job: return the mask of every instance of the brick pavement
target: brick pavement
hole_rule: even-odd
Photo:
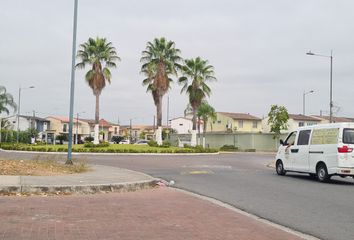
[[[57,239],[69,240],[86,239],[111,239],[134,240],[144,239],[165,240],[180,240],[197,239],[208,240],[267,239],[271,240],[300,239],[295,236],[253,219],[200,199],[169,188],[156,188],[158,189],[145,190],[134,192],[87,195],[52,196],[46,197],[40,196],[20,197],[0,196],[0,239],[13,240],[31,239],[40,240],[44,239],[48,240]]]

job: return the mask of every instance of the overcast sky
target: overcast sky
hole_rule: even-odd
[[[328,115],[329,105],[329,58],[310,56],[304,54],[310,50],[319,54],[329,55],[332,48],[334,57],[333,72],[333,96],[337,116],[354,116],[354,13],[354,1],[348,0],[256,0],[213,0],[180,0],[176,1],[158,0],[143,1],[139,0],[122,1],[116,0],[79,0],[77,44],[82,43],[90,37],[105,37],[114,44],[122,60],[117,68],[112,70],[112,83],[104,89],[101,96],[100,117],[126,125],[132,117],[134,123],[152,123],[156,111],[151,95],[147,93],[141,83],[144,77],[139,74],[141,65],[139,60],[147,42],[157,37],[164,37],[175,42],[185,58],[201,57],[208,60],[214,67],[218,81],[210,84],[213,93],[209,101],[217,111],[240,112],[249,113],[259,117],[266,116],[271,104],[278,104],[286,106],[290,113],[302,113],[302,96],[304,91],[314,90],[314,93],[306,96],[306,114],[319,114],[321,109]],[[0,85],[4,85],[17,101],[19,84],[22,88],[34,85],[35,89],[22,91],[21,114],[30,114],[34,109],[40,116],[57,115],[68,116],[69,100],[73,13],[73,0],[1,0],[0,15]],[[81,117],[94,118],[95,100],[91,90],[83,78],[86,70],[76,70],[75,103],[75,112],[86,111]],[[181,86],[175,83],[170,92],[164,98],[163,122],[166,122],[166,108],[168,95],[170,100],[169,118],[182,116],[187,103],[187,96],[180,93]]]

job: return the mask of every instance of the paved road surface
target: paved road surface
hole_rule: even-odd
[[[354,179],[342,179],[337,177],[329,184],[318,183],[306,175],[294,174],[289,174],[285,177],[277,176],[273,170],[264,166],[274,158],[269,154],[237,153],[206,156],[83,156],[79,158],[98,164],[121,167],[144,172],[153,176],[175,181],[177,187],[217,199],[264,218],[299,231],[324,239],[354,239]],[[14,157],[23,156],[25,159],[27,155],[18,154]]]

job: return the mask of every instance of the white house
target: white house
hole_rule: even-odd
[[[321,123],[321,119],[315,117],[298,114],[289,114],[289,119],[287,125],[288,123],[288,129],[286,130],[281,131],[281,133],[288,133],[294,131],[299,127],[306,126],[316,125]],[[270,127],[268,123],[268,121],[269,117],[267,117],[262,120],[262,128],[264,133],[269,133],[270,131]]]
[[[31,128],[32,128],[36,129],[39,133],[39,135],[41,138],[43,134],[49,127],[50,122],[47,120],[46,119],[34,116],[31,116],[19,115],[19,130],[21,131],[25,131]],[[11,127],[13,130],[17,130],[17,115],[15,115],[7,118],[10,123],[13,126]]]
[[[179,117],[169,120],[171,129],[175,130],[178,134],[187,134],[191,133],[192,127],[193,127],[193,123],[191,119],[184,117]],[[201,122],[200,130],[201,134],[203,131],[203,125]]]

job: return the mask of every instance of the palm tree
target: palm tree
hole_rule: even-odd
[[[14,101],[13,96],[9,93],[7,93],[6,89],[4,86],[0,86],[0,114],[4,112],[8,115],[10,112],[9,108],[12,108],[15,112],[17,108],[17,104]],[[9,122],[5,119],[1,119],[1,116],[0,119],[0,143],[2,139],[1,133],[2,131],[2,127],[6,127],[6,126]]]
[[[94,143],[98,145],[99,123],[99,98],[103,89],[106,85],[106,82],[111,83],[111,73],[109,68],[116,67],[116,61],[119,61],[120,59],[117,54],[116,50],[113,46],[111,42],[107,42],[105,38],[96,37],[96,39],[90,38],[85,42],[80,45],[81,49],[77,51],[77,56],[82,62],[77,63],[75,67],[83,69],[87,65],[92,66],[90,70],[86,73],[85,78],[88,84],[91,88],[96,98],[95,117],[95,132]],[[103,64],[105,65],[103,68]]]
[[[179,63],[181,62],[180,51],[179,49],[175,48],[175,43],[172,41],[168,41],[164,38],[155,38],[152,42],[148,42],[146,48],[142,53],[141,61],[142,63],[141,72],[147,77],[143,81],[143,85],[147,87],[147,91],[151,93],[153,97],[154,103],[156,107],[157,125],[158,129],[158,133],[156,133],[156,139],[159,144],[162,144],[161,134],[160,134],[162,123],[162,100],[164,95],[166,94],[170,87],[170,83],[172,82],[171,75],[177,75],[177,72],[181,67]]]
[[[9,107],[16,111],[17,107],[16,103],[14,101],[13,96],[9,93],[7,93],[7,91],[5,87],[4,86],[0,86],[0,115],[3,111],[4,112],[8,115],[10,112]]]
[[[214,76],[214,70],[213,66],[209,65],[207,60],[203,60],[199,57],[193,59],[188,59],[184,61],[185,63],[182,69],[183,76],[179,78],[179,83],[183,85],[180,93],[186,92],[189,97],[189,102],[192,108],[193,116],[193,123],[192,140],[191,145],[196,145],[196,114],[198,109],[202,102],[205,98],[210,96],[211,90],[207,83],[208,82],[216,80]]]
[[[207,124],[209,119],[214,120],[216,120],[216,114],[215,109],[211,106],[205,101],[203,101],[199,107],[197,113],[198,119],[202,119],[203,121],[203,139],[202,144],[204,148],[205,146],[205,136],[207,128]],[[200,123],[200,120],[199,121]]]

